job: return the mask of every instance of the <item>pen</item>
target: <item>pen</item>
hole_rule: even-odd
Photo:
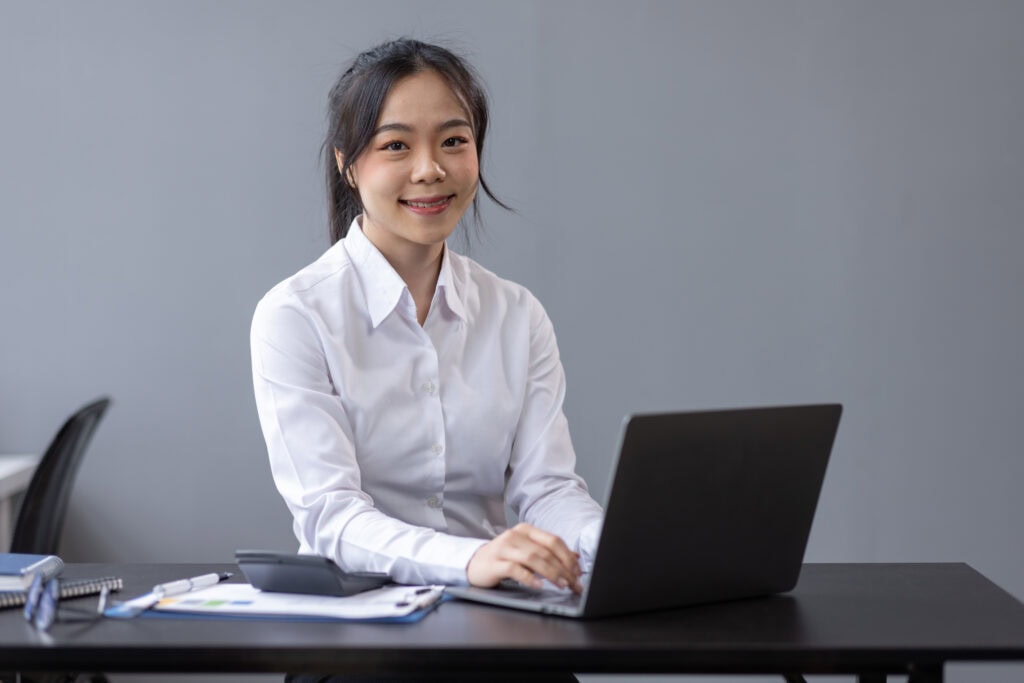
[[[161,584],[154,586],[152,592],[157,593],[164,597],[171,596],[211,586],[228,579],[234,575],[230,572],[224,572],[222,573],[211,573],[189,578]]]
[[[212,586],[233,576],[232,572],[212,573],[157,585],[150,592],[127,601],[119,603],[102,611],[105,616],[116,618],[133,618],[150,608],[166,597]]]
[[[411,606],[415,609],[421,609],[430,605],[439,599],[443,592],[443,586],[425,586],[414,590],[403,598],[395,603],[395,607],[400,608],[406,608]]]

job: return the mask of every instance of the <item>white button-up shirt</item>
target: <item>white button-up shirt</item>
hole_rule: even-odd
[[[520,519],[555,534],[590,559],[603,513],[574,471],[575,457],[563,408],[565,381],[552,325],[541,305],[524,287],[499,278],[470,259],[445,249],[436,291],[424,325],[418,325],[414,301],[403,280],[363,233],[356,219],[346,236],[312,264],[273,288],[257,305],[250,334],[256,402],[276,485],[292,513],[301,551],[331,558],[346,570],[386,572],[402,583],[466,583],[466,565],[479,547],[506,528],[505,502]]]

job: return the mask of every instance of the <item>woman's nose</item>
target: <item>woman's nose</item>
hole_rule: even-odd
[[[434,156],[430,154],[423,154],[418,158],[414,168],[412,180],[415,182],[422,182],[427,183],[443,181],[446,176],[446,172]]]

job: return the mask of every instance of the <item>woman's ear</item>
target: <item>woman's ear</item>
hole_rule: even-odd
[[[336,163],[339,173],[343,175],[347,184],[353,189],[356,187],[354,173],[351,167],[346,173],[344,169],[344,158],[340,151],[336,148],[334,148]]]

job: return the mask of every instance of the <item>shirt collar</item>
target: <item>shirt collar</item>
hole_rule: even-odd
[[[358,216],[352,223],[344,239],[344,247],[362,283],[366,299],[366,303],[373,327],[376,328],[397,306],[406,288],[405,283],[376,247],[363,235]]]
[[[452,264],[454,256],[445,243],[442,259],[442,263],[437,284],[437,288],[444,300],[449,310],[459,318],[465,320],[465,311],[460,294],[460,289],[456,283],[457,281]]]
[[[362,283],[366,298],[366,303],[373,327],[377,327],[398,305],[407,289],[406,284],[382,254],[362,232],[359,216],[351,224],[344,240],[344,247]],[[452,258],[445,244],[437,287],[449,310],[460,318],[465,319],[465,310],[460,297],[451,263]],[[435,301],[440,299],[435,293]]]

